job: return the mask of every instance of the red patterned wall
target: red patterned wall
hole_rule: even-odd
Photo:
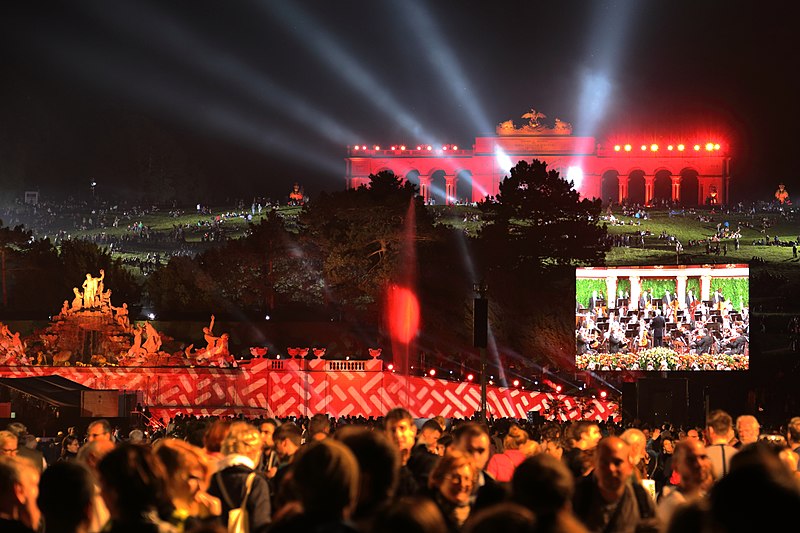
[[[257,413],[280,417],[310,415],[320,411],[336,417],[349,415],[380,416],[393,407],[404,406],[416,416],[425,418],[440,415],[447,417],[470,417],[480,408],[480,388],[478,384],[453,382],[430,378],[406,377],[382,370],[380,361],[318,361],[256,359],[238,368],[188,368],[0,366],[1,377],[30,377],[56,374],[94,389],[115,389],[142,392],[144,402],[156,417],[168,418],[179,412],[218,415],[234,412]],[[487,405],[492,416],[524,418],[529,411],[540,412],[547,417],[563,420],[620,418],[617,403],[592,399],[588,400],[564,395],[489,386],[487,390]]]

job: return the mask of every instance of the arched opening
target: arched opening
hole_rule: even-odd
[[[652,205],[662,206],[671,202],[672,196],[671,172],[667,170],[660,170],[655,174],[654,181]]]
[[[456,202],[460,204],[470,204],[473,200],[473,193],[472,172],[463,169],[456,174],[456,189],[455,193],[456,197]]]
[[[629,173],[628,193],[628,197],[627,199],[629,204],[637,204],[644,205],[645,201],[645,184],[644,171],[640,170],[635,170]]]
[[[446,205],[446,181],[445,176],[446,174],[444,170],[437,170],[431,174],[431,180],[429,200],[436,205]]]
[[[619,202],[619,173],[615,170],[610,170],[603,173],[601,180],[601,199],[604,205],[615,204]]]
[[[420,175],[419,171],[415,170],[410,170],[405,176],[405,180],[410,183],[416,186],[418,190],[418,194],[422,194],[420,187],[420,181],[419,177]]]
[[[690,169],[686,169],[681,172],[680,193],[680,197],[682,205],[691,206],[695,206],[699,204],[699,181],[697,171]]]

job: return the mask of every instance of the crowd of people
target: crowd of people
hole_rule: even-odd
[[[321,414],[301,419],[199,418],[181,415],[171,422],[167,434],[133,430],[121,440],[106,419],[90,422],[82,439],[73,427],[46,451],[19,421],[0,432],[0,530],[11,532],[286,532],[391,533],[512,532],[729,532],[769,530],[790,522],[800,502],[800,417],[792,418],[781,433],[764,432],[754,416],[733,417],[721,410],[710,412],[703,427],[620,425],[582,420],[567,424],[537,424],[524,420],[500,419],[487,424],[477,420],[415,419],[403,408],[394,408],[379,420],[356,417],[333,419]]]

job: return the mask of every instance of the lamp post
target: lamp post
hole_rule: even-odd
[[[95,200],[95,188],[97,184],[95,180],[94,179],[90,179],[90,187],[92,195],[92,199],[94,203]]]
[[[488,342],[488,300],[486,296],[488,289],[485,283],[482,281],[473,285],[473,290],[478,295],[474,298],[473,315],[473,340],[474,347],[479,348],[481,369],[481,400],[480,411],[482,420],[487,421],[487,415],[486,350]]]

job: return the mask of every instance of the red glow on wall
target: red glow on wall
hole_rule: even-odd
[[[407,344],[417,335],[419,326],[420,313],[418,300],[414,292],[407,288],[394,285],[389,286],[387,311],[388,309],[388,323],[391,337],[394,341]]]

